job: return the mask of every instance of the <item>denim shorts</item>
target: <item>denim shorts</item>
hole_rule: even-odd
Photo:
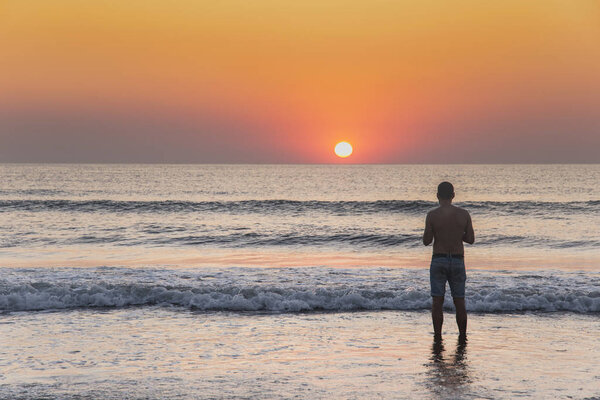
[[[465,288],[466,276],[464,260],[459,258],[449,257],[436,257],[431,260],[430,273],[431,296],[444,296],[446,288],[446,280],[449,284],[452,296],[452,297],[461,298],[465,298]]]

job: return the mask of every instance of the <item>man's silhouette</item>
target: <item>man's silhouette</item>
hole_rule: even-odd
[[[443,319],[443,306],[446,283],[448,281],[456,309],[456,319],[461,339],[466,339],[467,319],[465,304],[465,285],[466,277],[464,261],[464,251],[463,242],[474,244],[474,233],[471,218],[467,211],[451,204],[454,197],[454,189],[452,184],[448,182],[443,182],[438,185],[437,196],[440,206],[427,214],[422,242],[427,246],[433,242],[433,254],[430,269],[430,276],[432,303],[432,316],[435,339],[441,339]]]

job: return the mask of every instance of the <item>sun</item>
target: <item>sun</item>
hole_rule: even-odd
[[[338,143],[337,143],[334,150],[336,155],[342,158],[345,158],[351,155],[353,151],[353,149],[350,143],[343,141]]]

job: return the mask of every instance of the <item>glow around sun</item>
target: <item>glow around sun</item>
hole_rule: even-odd
[[[345,158],[351,155],[353,151],[353,149],[350,143],[343,141],[338,143],[337,143],[334,150],[336,155],[342,158]]]

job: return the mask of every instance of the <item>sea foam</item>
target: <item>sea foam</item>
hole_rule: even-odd
[[[367,269],[295,268],[273,269],[238,268],[195,271],[169,270],[142,270],[119,268],[90,269],[13,270],[4,270],[0,274],[0,310],[7,312],[53,310],[79,308],[149,306],[173,307],[202,311],[265,312],[283,312],[287,313],[319,311],[341,312],[367,310],[425,310],[431,307],[427,274],[422,270]],[[527,274],[516,272],[496,272],[474,271],[469,274],[466,302],[468,311],[484,313],[505,313],[529,311],[551,312],[600,313],[599,274],[591,273],[582,274],[564,273]],[[447,308],[453,308],[449,297],[446,302]]]

